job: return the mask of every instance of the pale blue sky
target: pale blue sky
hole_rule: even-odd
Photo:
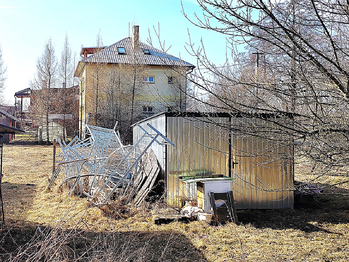
[[[70,45],[73,52],[77,54],[76,58],[80,60],[79,53],[82,46],[88,47],[96,45],[96,37],[99,31],[103,41],[103,45],[108,46],[124,38],[129,36],[129,22],[131,26],[135,24],[140,26],[140,40],[145,43],[149,36],[149,28],[154,42],[156,38],[152,27],[160,24],[161,38],[166,41],[166,47],[172,46],[168,53],[179,57],[193,64],[197,64],[195,58],[189,55],[184,48],[189,39],[187,29],[190,30],[192,41],[198,46],[202,37],[211,60],[219,64],[225,61],[226,44],[224,36],[194,27],[182,14],[180,0],[131,0],[127,1],[115,0],[101,0],[97,1],[85,0],[0,0],[0,44],[2,49],[4,61],[8,68],[5,96],[5,100],[14,103],[14,92],[26,88],[36,72],[36,63],[43,50],[44,44],[51,37],[55,48],[57,58],[59,58],[63,46],[65,35],[68,34]],[[187,14],[192,16],[194,12],[201,12],[195,0],[184,0],[183,4]],[[156,42],[155,47],[160,47]]]

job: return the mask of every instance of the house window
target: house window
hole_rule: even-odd
[[[155,77],[153,76],[145,76],[147,77],[143,77],[143,82],[146,83],[155,83]]]
[[[171,76],[166,77],[168,78],[168,84],[173,84],[174,82],[174,78],[175,77]]]
[[[143,113],[146,114],[154,114],[154,108],[151,106],[143,106]]]
[[[126,52],[125,53],[125,48],[123,47],[118,47],[118,54],[125,54]]]

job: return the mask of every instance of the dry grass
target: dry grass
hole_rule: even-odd
[[[138,209],[127,207],[122,213],[119,206],[116,210],[109,210],[110,217],[98,209],[88,206],[86,199],[77,197],[67,197],[67,189],[59,190],[55,185],[50,193],[45,191],[49,177],[52,171],[52,146],[35,146],[5,145],[4,150],[4,165],[3,192],[6,226],[0,233],[0,260],[19,261],[25,260],[30,261],[163,261],[349,261],[349,196],[332,194],[338,192],[347,194],[349,190],[348,185],[344,184],[326,189],[324,193],[316,198],[316,206],[308,209],[251,211],[239,211],[240,226],[230,223],[217,227],[196,221],[188,223],[175,222],[162,225],[155,225],[149,209],[145,207]],[[299,174],[297,180],[307,180],[310,178]],[[337,177],[325,179],[343,179]],[[331,182],[324,180],[322,184]]]

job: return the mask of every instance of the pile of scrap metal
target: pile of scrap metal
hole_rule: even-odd
[[[122,198],[128,202],[132,201],[138,205],[144,200],[152,188],[160,170],[156,157],[149,147],[155,142],[162,145],[169,144],[174,145],[172,142],[152,126],[148,124],[153,132],[151,134],[141,127],[144,133],[137,143],[133,145],[124,146],[121,141],[119,133],[115,131],[116,125],[111,129],[103,128],[86,124],[82,140],[76,137],[68,144],[63,141],[59,141],[62,150],[59,161],[56,161],[57,166],[49,182],[47,189],[51,188],[60,173],[64,173],[64,179],[58,186],[67,185],[70,190],[69,195],[74,194],[85,195],[89,202],[99,207],[101,207],[112,202],[113,200]]]

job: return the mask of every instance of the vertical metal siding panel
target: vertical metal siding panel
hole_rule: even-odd
[[[260,178],[261,182],[259,185],[259,191],[262,195],[262,197],[259,203],[259,208],[269,208],[270,202],[270,192],[266,191],[270,188],[270,184],[273,178],[270,172],[271,171],[269,157],[269,144],[267,141],[261,140],[259,138],[259,153],[261,156],[259,160],[260,170]]]
[[[248,158],[247,156],[249,144],[249,138],[245,137],[243,137],[242,152],[242,153],[244,156],[242,160],[243,163],[242,168],[244,183],[244,192],[246,205],[250,206],[251,208],[250,202],[251,204],[250,194],[250,190],[248,190],[250,179],[250,173],[248,169],[247,168],[247,164]]]
[[[196,154],[197,158],[196,161],[196,165],[195,169],[197,169],[200,173],[201,169],[202,158],[205,152],[204,153],[204,149],[202,145],[203,144],[202,137],[203,137],[201,133],[202,131],[198,130],[200,129],[196,127],[195,122],[194,123],[193,132],[194,134],[196,143],[194,147],[196,148]]]
[[[240,134],[236,134],[234,135],[233,136],[234,143],[234,147],[232,150],[233,153],[236,157],[237,163],[238,163],[233,170],[235,179],[233,185],[235,184],[234,191],[235,196],[234,197],[236,196],[237,208],[244,208],[247,206],[246,183],[245,178],[246,180],[247,176],[245,170],[245,162],[244,164],[245,158],[241,156],[244,154],[246,143],[244,137]],[[233,125],[239,125],[239,121],[237,119],[233,119],[232,121]]]
[[[176,206],[180,206],[180,200],[182,195],[181,192],[181,186],[179,183],[179,177],[181,174],[182,170],[183,146],[183,136],[181,131],[180,133],[181,127],[180,119],[175,119],[175,124],[176,122],[174,129],[176,133],[177,141],[178,146],[175,155],[176,153],[176,167],[175,171],[173,175],[174,183],[174,194],[175,204]]]
[[[249,182],[245,184],[246,192],[246,193],[248,197],[248,202],[251,207],[252,199],[252,192],[251,187],[253,184],[252,170],[251,169],[252,163],[251,165],[252,160],[250,156],[252,141],[251,142],[251,137],[246,137],[245,139],[246,143],[245,146],[245,150],[244,150],[247,157],[245,157],[244,165],[244,169],[247,175],[247,182]]]
[[[230,149],[229,147],[231,146],[230,135],[230,128],[225,130],[225,138],[221,140],[221,143],[225,144],[222,147],[224,146],[225,155],[223,156],[224,160],[224,174],[228,177],[230,177],[230,172],[229,168],[230,164],[229,165],[230,157],[231,157],[229,151],[230,153]],[[228,126],[230,125],[230,120],[228,117],[225,122],[225,125]]]
[[[251,139],[244,137],[243,140],[242,148],[242,152],[244,156],[242,160],[243,165],[242,166],[242,171],[244,182],[244,192],[246,205],[251,206],[250,204],[251,202],[250,190],[248,189],[250,181],[250,172],[247,167],[248,165],[247,160],[248,162],[247,152],[248,154],[249,140]]]
[[[256,177],[255,173],[256,171],[256,167],[255,162],[256,160],[254,156],[255,147],[254,138],[251,136],[247,138],[248,140],[248,146],[247,151],[248,157],[247,164],[247,168],[249,176],[248,192],[249,198],[249,202],[253,209],[254,207],[255,209],[256,202],[255,204],[256,197],[255,199],[256,190],[255,185],[256,187]]]
[[[275,145],[277,148],[277,155],[274,155],[275,158],[277,162],[277,166],[278,174],[277,172],[278,178],[278,183],[276,186],[276,190],[279,190],[278,194],[278,198],[276,201],[276,208],[279,208],[283,206],[284,197],[284,193],[283,191],[284,187],[285,173],[283,172],[282,163],[283,159],[282,158],[282,153],[280,147],[281,146]]]
[[[278,206],[276,207],[280,208],[284,207],[285,203],[285,197],[286,195],[284,189],[285,191],[286,174],[283,166],[283,162],[285,161],[284,153],[285,155],[284,148],[279,145],[276,146],[278,146],[277,151],[278,155],[274,157],[277,158],[278,164],[278,174],[279,178],[278,183],[279,181],[278,189],[279,187],[280,191],[278,194]]]
[[[188,126],[185,119],[184,118],[180,118],[178,124],[179,128],[178,132],[180,132],[181,142],[181,165],[180,163],[181,168],[181,172],[182,172],[184,176],[191,167],[191,161],[192,163],[191,157],[192,156],[188,155],[189,143],[190,142],[188,139],[188,132],[191,132],[188,130]]]
[[[247,187],[250,185],[248,185],[249,179],[249,171],[247,168],[247,162],[245,162],[249,159],[246,157],[247,153],[248,143],[248,138],[244,137],[242,138],[241,151],[241,152],[244,157],[242,157],[242,163],[241,168],[242,168],[241,172],[243,181],[243,191],[244,199],[243,204],[244,202],[246,206],[250,206],[250,196],[249,194],[250,192]]]
[[[243,153],[245,156],[243,159],[243,172],[245,181],[244,186],[244,193],[246,196],[246,204],[250,206],[252,209],[251,202],[251,192],[250,187],[251,179],[250,170],[248,169],[249,165],[249,158],[248,156],[250,144],[250,138],[248,137],[244,137],[243,149]]]
[[[193,172],[198,169],[198,164],[197,166],[199,159],[199,151],[200,151],[197,146],[197,140],[198,138],[196,137],[195,128],[192,123],[189,119],[186,119],[185,118],[187,130],[186,128],[186,133],[188,136],[188,153],[190,160],[188,167],[188,171],[191,172]]]
[[[204,164],[204,168],[203,172],[210,172],[215,173],[216,170],[215,169],[213,165],[212,158],[213,149],[212,151],[211,130],[212,127],[208,124],[203,123],[202,127],[204,131],[203,134],[204,143],[205,147],[205,152],[206,158]]]
[[[286,189],[292,189],[293,181],[293,171],[291,162],[287,157],[290,152],[290,147],[278,149],[279,145],[276,141],[274,141],[256,139],[236,134],[232,136],[232,156],[235,161],[239,163],[232,171],[235,179],[233,184],[235,197],[237,204],[237,208],[285,208],[293,206],[293,192]],[[233,118],[232,125],[236,124],[237,120]],[[243,155],[238,158],[237,155]]]
[[[174,156],[175,163],[174,161],[174,166],[172,174],[172,179],[173,183],[172,186],[173,194],[172,198],[173,202],[174,205],[178,205],[177,201],[178,191],[177,186],[178,174],[180,171],[181,166],[180,168],[181,158],[180,160],[181,154],[181,146],[182,146],[180,134],[178,124],[179,119],[173,118],[173,124],[172,129],[174,133],[174,137],[176,138],[177,146],[176,150],[174,152],[175,158]]]
[[[237,142],[236,147],[236,152],[239,156],[238,158],[237,173],[238,175],[236,179],[237,179],[239,187],[238,189],[238,193],[240,197],[240,204],[237,202],[240,208],[244,207],[246,199],[245,192],[245,184],[243,180],[244,178],[245,180],[245,175],[243,171],[243,156],[242,158],[244,140],[242,139],[244,138],[239,135],[236,135],[235,138]]]
[[[224,142],[228,142],[228,140],[229,138],[225,136],[226,130],[221,130],[223,131],[218,134],[214,131],[213,138],[217,138],[219,139],[215,139],[215,148],[222,151],[223,152],[217,152],[218,157],[214,164],[217,166],[217,173],[222,174],[226,176],[228,176],[227,172],[226,171],[226,162],[225,155],[227,152],[227,148],[224,144]],[[222,126],[224,125],[223,120],[224,119],[220,119],[220,122]],[[224,151],[225,153],[225,154],[223,153]]]
[[[277,196],[277,192],[273,191],[272,191],[275,187],[275,184],[277,184],[278,176],[278,172],[277,167],[275,161],[275,159],[270,159],[273,153],[272,151],[273,149],[272,141],[269,141],[269,143],[270,153],[268,154],[269,162],[268,166],[269,168],[269,182],[268,180],[269,187],[266,189],[270,190],[270,191],[266,193],[269,195],[269,200],[265,208],[275,208],[274,204]]]
[[[269,142],[266,146],[265,144],[266,150],[269,151],[265,153],[266,157],[265,161],[267,161],[265,165],[265,168],[268,173],[268,175],[266,181],[266,195],[268,196],[266,202],[263,206],[265,208],[269,208],[269,209],[273,208],[273,205],[275,197],[275,192],[271,191],[274,186],[276,176],[275,171],[276,173],[275,167],[273,162],[270,158],[273,152],[272,151],[272,143],[270,140]]]
[[[264,191],[260,190],[259,189],[263,187],[264,175],[263,177],[264,171],[263,173],[264,167],[260,164],[263,163],[263,158],[264,156],[262,151],[263,145],[263,141],[262,141],[259,139],[255,139],[256,149],[256,160],[257,164],[256,169],[256,201],[256,207],[260,206],[263,202],[264,204]]]
[[[170,189],[172,184],[170,172],[173,170],[173,157],[174,159],[173,153],[173,149],[170,148],[172,147],[167,146],[167,154],[166,158],[167,162],[167,173],[166,182],[167,180],[166,187],[167,200],[169,204],[169,198],[171,198],[171,191]],[[167,132],[167,137],[174,143],[175,143],[174,138],[172,132],[172,127],[171,118],[166,118]]]
[[[294,181],[293,172],[293,141],[290,141],[284,149],[285,153],[285,158],[283,163],[285,175],[284,189],[286,190],[285,193],[285,202],[284,207],[293,208],[294,199],[293,192],[293,185]]]
[[[255,149],[253,137],[249,137],[248,140],[249,140],[247,152],[249,157],[248,158],[247,167],[249,171],[249,200],[252,207],[253,208],[255,208],[255,195],[256,191],[255,189],[256,181],[256,177],[255,173],[256,169],[255,160],[253,156],[254,154],[254,149]]]
[[[167,146],[167,198],[167,203],[169,204],[173,204],[172,202],[174,194],[174,188],[173,184],[174,184],[173,178],[173,174],[175,167],[176,158],[175,154],[176,150],[173,147]],[[170,140],[177,146],[177,140],[175,136],[174,135],[174,128],[175,126],[172,118],[168,117],[166,120],[167,124],[167,135]]]
[[[175,135],[177,139],[177,144],[178,146],[176,151],[175,152],[176,156],[175,169],[173,175],[173,179],[174,183],[173,184],[174,190],[174,194],[173,198],[175,199],[175,204],[179,206],[179,184],[178,186],[179,180],[179,175],[181,171],[182,167],[181,165],[182,161],[183,147],[182,137],[182,133],[180,131],[180,119],[178,118],[174,118],[175,120],[175,126],[172,127],[174,127]]]
[[[231,138],[231,151],[232,171],[231,169],[232,174],[231,174],[234,179],[233,184],[234,198],[237,204],[241,202],[241,181],[238,176],[239,172],[239,168],[240,160],[238,156],[239,151],[238,153],[237,147],[238,143],[238,136],[236,136],[232,131]],[[235,124],[234,119],[232,119],[231,128],[232,129],[234,125]]]
[[[180,166],[180,173],[182,176],[186,172],[188,160],[188,137],[184,131],[183,133],[183,129],[185,129],[184,121],[183,117],[178,120],[178,131],[181,135],[180,134],[181,139],[180,144],[181,142],[181,154],[179,166]],[[179,193],[181,199],[182,199],[186,198],[187,194],[187,189],[184,183],[180,181],[179,176],[178,177],[178,183],[181,185]]]
[[[232,175],[234,179],[233,183],[234,197],[236,201],[237,207],[237,208],[241,208],[243,207],[244,195],[243,189],[242,172],[242,160],[241,156],[242,146],[241,140],[242,140],[241,136],[238,135],[233,133],[232,136],[232,156],[233,160],[235,163],[232,169]],[[237,119],[232,119],[232,128],[234,128],[234,126],[238,124],[236,120]]]
[[[208,171],[210,172],[214,172],[211,161],[210,162],[211,159],[210,154],[211,156],[211,151],[210,147],[211,143],[209,133],[210,135],[210,126],[208,126],[204,123],[200,124],[202,132],[201,132],[204,151],[205,152],[202,159],[202,171],[200,172],[204,173]]]
[[[197,137],[195,137],[195,129],[190,121],[191,120],[185,119],[186,127],[186,131],[185,131],[188,136],[188,146],[191,150],[192,154],[191,153],[189,157],[190,161],[188,167],[188,171],[191,172],[195,172],[193,171],[197,169],[198,154],[197,156],[199,150],[197,149],[196,144]]]
[[[270,185],[269,189],[272,190],[269,194],[271,195],[270,206],[270,208],[276,208],[275,203],[276,205],[276,201],[278,198],[278,192],[274,191],[274,189],[278,187],[279,183],[279,171],[277,165],[277,160],[275,159],[274,158],[271,162],[271,170],[272,172],[270,181]],[[271,141],[270,143],[272,143]],[[272,152],[271,153],[272,155]]]
[[[225,160],[223,157],[223,151],[225,152],[226,148],[223,146],[223,142],[222,139],[226,139],[225,138],[224,134],[225,130],[222,130],[222,132],[217,133],[216,130],[212,129],[212,134],[211,138],[214,144],[213,147],[218,151],[212,152],[213,154],[212,161],[216,171],[216,173],[226,175],[224,168]],[[223,126],[223,119],[219,119],[221,126]]]
[[[205,143],[204,138],[205,140],[204,134],[205,130],[201,128],[200,127],[200,123],[196,123],[195,132],[197,133],[198,137],[199,140],[197,141],[199,142],[198,147],[201,149],[197,151],[199,155],[198,158],[198,168],[199,172],[203,172],[205,160],[206,152]]]

